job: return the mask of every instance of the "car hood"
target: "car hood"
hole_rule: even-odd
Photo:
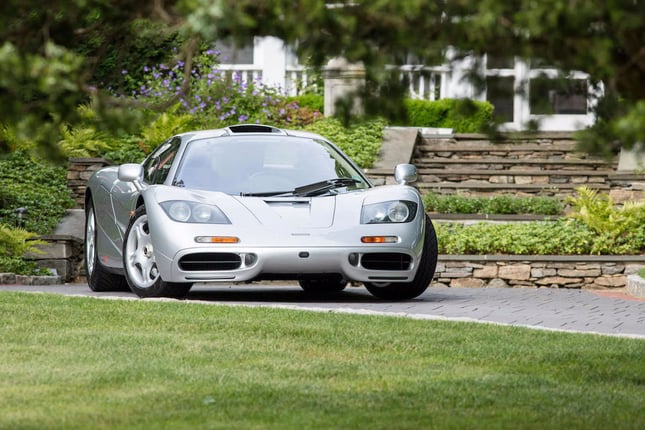
[[[236,200],[253,214],[260,223],[269,227],[279,227],[287,225],[295,227],[314,228],[324,228],[329,227],[333,224],[337,201],[337,196],[328,196],[326,197],[296,198],[282,198],[232,197]]]

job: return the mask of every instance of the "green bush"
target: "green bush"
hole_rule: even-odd
[[[18,225],[18,220],[15,212],[17,208],[24,208],[28,210],[22,226],[27,230],[39,234],[50,234],[64,215],[67,209],[73,207],[74,203],[67,188],[66,169],[62,167],[53,166],[33,159],[24,152],[17,151],[10,154],[5,158],[0,160],[0,223],[11,226]]]
[[[577,189],[577,196],[569,199],[573,212],[566,217],[552,222],[511,223],[505,224],[481,223],[469,225],[450,223],[436,223],[440,252],[450,254],[503,254],[536,255],[556,254],[571,255],[631,255],[645,253],[645,202],[629,203],[619,207],[615,206],[608,195],[584,187]]]
[[[311,109],[322,113],[324,110],[324,96],[319,94],[313,93],[307,93],[296,96],[290,97],[288,98],[289,102],[296,102],[299,106],[303,107],[307,107]]]
[[[13,228],[6,225],[0,224],[0,273],[12,273],[26,275],[49,275],[50,273],[47,269],[43,269],[38,267],[35,262],[23,260],[22,256],[27,252],[38,252],[36,246],[45,242],[34,240],[35,234],[20,228]]]
[[[490,103],[465,99],[444,99],[433,101],[409,99],[404,101],[407,117],[407,123],[398,125],[422,127],[452,128],[454,132],[461,133],[474,133],[481,132],[492,121],[494,108]]]
[[[581,187],[576,190],[577,195],[568,199],[572,206],[573,211],[569,216],[583,223],[596,233],[597,237],[591,252],[604,254],[611,252],[622,254],[624,250],[632,250],[640,246],[641,250],[645,245],[645,201],[637,202],[628,202],[618,208],[608,194],[602,194],[586,187]]]
[[[4,257],[0,256],[0,273],[11,273],[21,275],[35,275],[46,276],[52,274],[50,270],[38,267],[34,261],[29,261],[25,260],[20,257]]]
[[[552,222],[536,222],[503,224],[487,223],[480,223],[469,225],[453,223],[436,223],[440,253],[451,254],[505,254],[528,255],[578,255],[591,254],[597,234],[581,223],[570,220],[560,220]],[[622,253],[633,253],[638,250],[626,250]]]
[[[325,117],[305,127],[306,130],[322,135],[337,145],[355,162],[362,168],[370,168],[376,160],[382,143],[385,121],[380,119],[368,120],[346,127],[343,126],[340,120],[330,117]]]
[[[564,208],[559,199],[551,197],[516,197],[512,195],[500,195],[489,197],[469,197],[457,194],[451,195],[443,195],[435,193],[428,193],[423,196],[425,207],[427,211],[448,214],[525,214],[548,215],[558,215],[562,214]]]

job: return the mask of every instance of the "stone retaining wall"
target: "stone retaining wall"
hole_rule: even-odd
[[[37,238],[46,244],[37,246],[38,252],[26,253],[23,257],[28,260],[35,261],[38,267],[53,270],[62,282],[67,282],[76,279],[81,273],[83,269],[83,242],[81,239],[67,235],[48,235]]]
[[[84,208],[84,199],[87,181],[94,172],[110,164],[102,158],[71,158],[69,161],[67,176],[68,187],[76,204],[75,208]]]
[[[640,268],[645,267],[645,256],[582,256],[578,257],[570,256],[459,256],[441,255],[439,261],[433,282],[452,287],[536,287],[590,289],[622,288],[626,286],[627,276],[636,273]]]

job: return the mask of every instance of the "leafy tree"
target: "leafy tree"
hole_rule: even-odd
[[[106,119],[121,119],[128,103],[112,100],[90,84],[101,84],[95,65],[106,58],[107,46],[118,52],[127,45],[126,34],[142,35],[160,33],[159,40],[176,31],[176,42],[187,41],[177,55],[185,60],[187,70],[200,44],[228,38],[239,45],[247,43],[252,36],[275,35],[296,46],[299,55],[315,67],[322,67],[332,56],[343,56],[352,62],[362,62],[366,69],[367,84],[363,96],[374,99],[365,104],[371,113],[397,117],[403,114],[401,99],[406,87],[396,72],[384,66],[407,63],[409,54],[428,65],[443,63],[449,46],[453,60],[469,55],[513,56],[554,65],[565,71],[578,70],[590,73],[592,81],[603,84],[606,96],[598,106],[598,124],[581,136],[591,149],[611,152],[621,143],[628,147],[645,137],[645,122],[641,119],[645,106],[645,33],[643,29],[645,10],[642,0],[607,0],[599,2],[584,0],[405,0],[144,0],[137,2],[125,0],[5,0],[0,7],[0,111],[3,122],[14,124],[18,134],[44,143],[58,141],[51,137],[58,132],[60,123],[73,123],[77,105],[92,97]],[[484,82],[476,61],[470,77],[476,82]],[[106,126],[115,127],[128,123],[108,121]],[[136,25],[143,17],[155,25]],[[120,107],[115,115],[104,115],[113,107]],[[138,62],[140,55],[135,55],[129,62]],[[187,82],[182,91],[191,92]]]

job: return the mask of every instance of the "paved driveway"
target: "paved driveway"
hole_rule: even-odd
[[[485,322],[552,330],[594,333],[645,339],[645,299],[635,299],[621,293],[595,292],[584,290],[517,288],[461,288],[431,287],[418,299],[401,302],[391,302],[374,299],[363,287],[351,287],[332,300],[318,300],[307,298],[299,287],[292,284],[269,283],[261,285],[241,285],[194,287],[187,298],[186,303],[197,302],[201,303],[258,306],[273,306],[308,310],[397,315],[421,319],[438,319]],[[107,298],[118,297],[137,299],[132,293],[95,293],[90,291],[86,284],[66,284],[68,285],[39,286],[0,285],[0,291],[18,291],[45,292],[69,295],[81,295]]]

